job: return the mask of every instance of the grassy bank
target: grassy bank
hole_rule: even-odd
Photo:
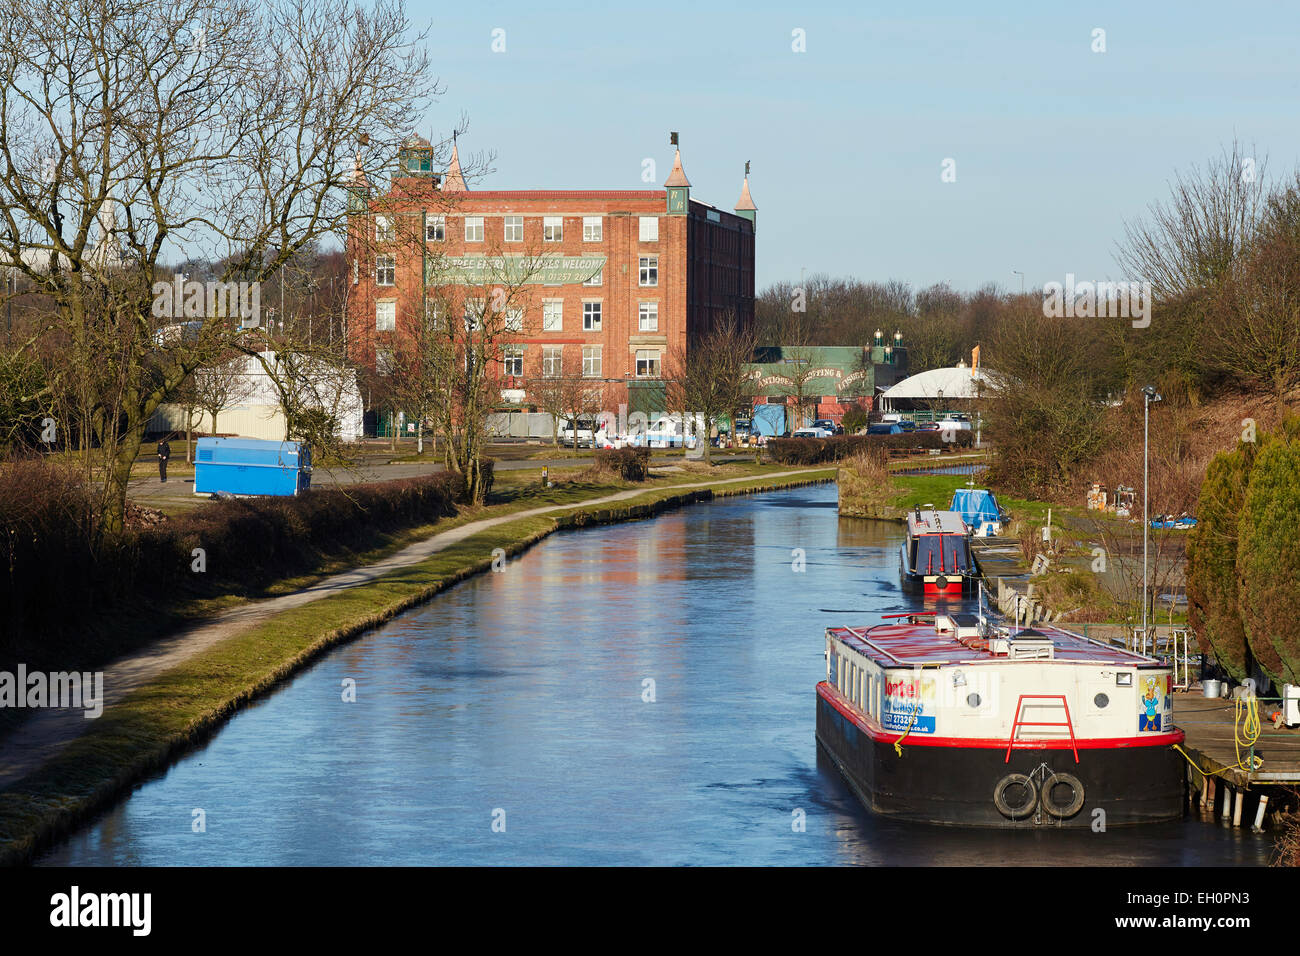
[[[1066,614],[1063,623],[1130,626],[1141,611],[1130,577],[1140,581],[1140,573],[1132,570],[1141,555],[1142,525],[1083,508],[997,495],[1012,520],[1003,533],[1020,544],[1020,560],[998,559],[1012,566],[998,574],[1027,572],[1036,553],[1042,548],[1040,533],[1051,517],[1052,537],[1049,571],[1031,579],[1035,601],[1055,614]],[[860,516],[898,520],[909,510],[931,504],[946,509],[955,490],[967,485],[968,476],[950,475],[857,475],[851,467],[840,470],[841,512],[846,514],[845,503]],[[1182,565],[1181,545],[1176,532],[1152,532],[1153,582],[1156,569]],[[1185,608],[1176,608],[1171,615],[1166,606],[1158,608],[1151,621],[1161,625],[1185,626],[1187,617]],[[1099,573],[1096,548],[1101,548],[1108,558]],[[1169,538],[1163,548],[1155,542],[1162,533]]]
[[[478,532],[422,562],[273,617],[192,658],[105,711],[88,732],[71,742],[36,772],[0,794],[0,864],[22,864],[191,747],[203,741],[242,706],[268,691],[330,648],[355,637],[471,575],[488,570],[496,547],[514,556],[558,529],[597,523],[638,519],[709,498],[827,482],[834,478],[833,469],[810,469],[775,479],[756,472],[731,483],[691,489],[652,486],[632,498],[614,504],[586,507],[580,504],[548,515],[519,518]],[[564,505],[568,495],[597,498],[609,493],[610,487],[557,487],[537,490]],[[505,506],[518,510],[542,504],[535,496],[520,495]],[[474,518],[462,515],[436,525],[436,532]],[[675,475],[677,484],[700,479],[692,475]],[[504,513],[487,508],[473,517]]]
[[[889,462],[887,475],[867,473],[860,478],[855,472],[854,459],[846,459],[840,466],[841,513],[859,517],[902,520],[906,512],[914,508],[932,505],[938,509],[947,509],[956,489],[967,487],[969,475],[899,475],[897,462]],[[998,494],[998,500],[1016,521],[1027,527],[1040,527],[1046,523],[1049,509],[1053,509],[1053,524],[1057,525],[1057,517],[1077,512],[1082,513],[1083,509],[1063,508],[1039,501],[1013,498]],[[915,467],[914,463],[904,463],[903,467]]]

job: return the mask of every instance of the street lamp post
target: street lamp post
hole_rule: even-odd
[[[1147,640],[1148,590],[1148,556],[1149,520],[1149,409],[1151,403],[1161,401],[1162,397],[1153,386],[1147,385],[1142,389],[1144,400],[1144,472],[1143,505],[1143,581],[1142,604],[1142,628],[1144,651]]]

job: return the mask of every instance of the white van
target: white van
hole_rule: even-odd
[[[697,441],[694,435],[684,436],[680,421],[670,416],[665,416],[651,423],[643,433],[633,433],[627,437],[626,444],[633,447],[670,448],[682,447],[695,449]]]
[[[594,447],[595,441],[594,422],[580,419],[577,423],[577,447]],[[558,434],[560,445],[572,448],[574,444],[574,431],[573,424],[569,421],[565,421],[560,424]]]

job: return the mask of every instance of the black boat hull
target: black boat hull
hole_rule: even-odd
[[[835,705],[828,684],[818,687],[816,729],[817,741],[833,761],[862,803],[876,813],[908,821],[945,825],[1015,829],[1048,826],[1095,829],[1179,820],[1186,806],[1183,759],[1168,743],[1144,746],[1080,747],[1076,764],[1074,751],[1067,748],[1012,749],[1008,763],[1005,746],[940,746],[903,741],[901,757],[894,749],[897,734],[871,732]],[[1043,784],[1054,774],[1060,775],[1051,783],[1049,801],[1042,799]],[[1000,788],[1002,808],[996,801]]]

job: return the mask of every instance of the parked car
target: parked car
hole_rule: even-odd
[[[914,421],[900,419],[896,424],[899,426],[902,431],[908,433],[915,432],[917,429],[917,425]]]
[[[937,423],[940,430],[948,432],[963,431],[969,431],[973,428],[968,416],[958,416],[954,415],[946,418]]]
[[[819,419],[812,422],[812,427],[825,429],[833,435],[840,435],[844,433],[844,429],[839,425],[829,419]]]
[[[792,435],[793,438],[826,438],[831,437],[833,433],[827,429],[813,426],[795,430]]]
[[[927,422],[918,424],[916,430],[919,432],[927,432],[938,431],[940,430],[940,426],[938,422]]]
[[[902,434],[903,430],[897,421],[883,421],[868,425],[867,434],[871,435],[876,434]]]
[[[580,419],[577,423],[577,447],[595,447],[596,426],[594,421]],[[574,447],[574,431],[573,424],[568,421],[563,421],[560,426],[558,435],[561,446]]]

